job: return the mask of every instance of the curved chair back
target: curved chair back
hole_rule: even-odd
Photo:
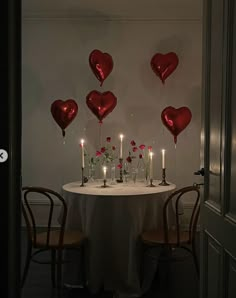
[[[190,244],[195,236],[197,222],[199,217],[200,209],[200,192],[198,186],[188,186],[175,191],[169,196],[164,205],[163,210],[163,223],[164,231],[165,243],[169,243],[169,240],[171,231],[168,224],[168,210],[171,203],[174,207],[175,215],[175,227],[176,245],[179,246],[180,244],[180,211],[179,213],[180,208],[180,204],[183,197],[193,200],[193,206],[190,218],[188,225],[188,241]]]
[[[64,232],[67,214],[67,206],[62,196],[58,193],[50,189],[45,188],[41,187],[23,187],[22,190],[23,191],[22,208],[23,215],[27,226],[28,235],[32,242],[34,247],[38,246],[37,245],[37,229],[36,218],[37,216],[32,207],[29,200],[31,197],[31,202],[35,194],[40,194],[48,200],[49,204],[47,205],[49,210],[48,214],[47,223],[46,240],[45,247],[47,248],[50,243],[50,234],[52,230],[52,221],[55,208],[54,208],[56,203],[60,202],[62,206],[61,212],[61,222],[59,230],[59,241],[58,246],[61,247],[63,243]]]

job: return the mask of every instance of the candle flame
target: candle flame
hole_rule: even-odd
[[[122,134],[120,134],[120,136],[121,142],[123,139],[124,135]]]
[[[84,139],[81,139],[81,144],[83,147],[84,143]]]

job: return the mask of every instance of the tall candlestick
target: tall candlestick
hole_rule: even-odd
[[[105,165],[103,168],[104,180],[106,180],[106,176],[107,168]]]
[[[84,159],[84,141],[85,140],[81,139],[81,152],[82,164],[82,168],[86,167],[85,166]]]
[[[153,160],[152,162],[153,156],[153,152],[150,151],[149,153],[150,163],[150,179],[153,179]]]
[[[165,169],[165,149],[162,149],[162,169]]]
[[[124,158],[123,157],[123,136],[124,138],[123,134],[120,134],[120,159]]]

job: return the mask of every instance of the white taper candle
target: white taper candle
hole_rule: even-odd
[[[165,169],[165,149],[162,149],[162,168]]]
[[[123,157],[123,136],[124,138],[123,134],[120,134],[120,159],[124,158]]]
[[[82,168],[86,167],[85,166],[84,157],[84,141],[85,140],[81,139],[81,154],[82,164]]]
[[[107,168],[105,165],[103,168],[104,180],[106,180],[106,176]]]
[[[150,163],[150,179],[153,179],[153,152],[150,151],[149,153]]]

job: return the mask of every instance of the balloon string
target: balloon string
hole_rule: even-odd
[[[101,149],[102,146],[102,121],[99,121],[99,145]]]

